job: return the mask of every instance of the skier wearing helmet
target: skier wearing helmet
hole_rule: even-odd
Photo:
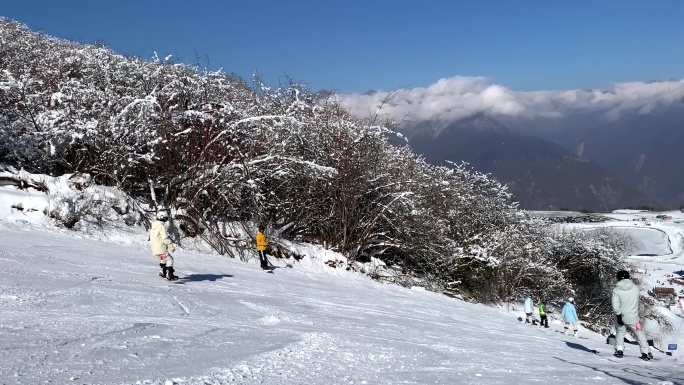
[[[159,276],[163,277],[169,280],[176,280],[179,278],[174,275],[174,271],[173,264],[174,260],[169,251],[174,252],[176,250],[171,240],[168,236],[164,225],[168,218],[168,214],[164,211],[159,211],[156,216],[156,220],[152,224],[149,239],[152,253],[156,255],[161,269]]]
[[[638,307],[640,296],[640,291],[630,278],[628,270],[621,270],[616,273],[617,284],[613,290],[612,301],[612,307],[618,324],[615,341],[615,351],[614,355],[619,358],[623,357],[624,343],[624,338],[628,328],[635,334],[642,354],[640,358],[647,361],[653,358],[645,335],[641,328],[638,311]]]
[[[264,235],[265,228],[262,224],[258,227],[258,231],[255,238],[257,252],[259,256],[261,268],[265,270],[268,269],[268,261],[265,252],[268,246],[268,243],[265,234]]]

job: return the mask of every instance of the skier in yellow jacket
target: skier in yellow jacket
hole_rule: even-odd
[[[174,275],[174,271],[173,264],[174,260],[169,251],[174,252],[176,249],[168,235],[163,224],[168,220],[168,214],[163,211],[157,212],[157,220],[152,223],[149,239],[152,253],[156,255],[161,269],[159,276],[167,278],[169,280],[178,280],[178,277]]]
[[[265,235],[264,234],[265,227],[261,224],[258,228],[258,231],[256,235],[256,248],[259,256],[261,268],[265,270],[268,269],[268,261],[266,257],[265,251],[268,247],[268,243]]]
[[[549,328],[548,323],[548,319],[545,301],[542,300],[538,305],[538,310],[540,317],[540,326],[544,326],[545,328]]]

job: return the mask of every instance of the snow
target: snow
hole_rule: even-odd
[[[653,212],[637,210],[616,210],[611,213],[603,215],[610,221],[600,223],[582,224],[573,224],[572,226],[589,229],[597,227],[611,227],[624,232],[632,237],[635,241],[635,246],[629,259],[638,266],[643,289],[652,290],[656,287],[673,287],[678,295],[676,303],[671,306],[667,303],[663,303],[663,312],[669,316],[678,328],[677,332],[670,338],[680,346],[684,346],[684,325],[682,320],[684,316],[684,275],[684,213],[679,211]],[[657,218],[658,215],[665,215],[672,218],[665,220]]]
[[[24,221],[28,220],[41,222],[44,217],[42,210],[48,206],[48,201],[45,195],[38,193],[35,189],[29,188],[27,192],[23,192],[12,186],[0,186],[0,194],[3,198],[3,204],[0,204],[0,218],[5,218],[11,220],[15,220]]]
[[[654,351],[659,360],[644,363],[636,358],[639,348],[628,343],[624,360],[614,359],[604,337],[581,328],[585,340],[563,335],[553,312],[549,330],[525,325],[518,320],[524,313],[516,307],[498,307],[468,303],[433,292],[383,284],[357,273],[327,266],[324,261],[340,257],[333,252],[314,245],[291,245],[304,259],[271,259],[276,268],[269,272],[261,271],[254,259],[249,262],[180,249],[174,254],[181,281],[171,283],[157,277],[157,260],[149,252],[145,233],[128,227],[111,228],[106,236],[55,228],[47,219],[9,207],[11,203],[38,198],[39,194],[2,186],[0,196],[0,384],[74,383],[91,384],[512,384],[536,382],[571,384],[611,384],[622,383],[675,384],[684,382],[681,349],[670,356]],[[630,225],[645,230],[632,233],[640,238],[640,254],[667,252],[655,257],[633,256],[648,267],[648,279],[657,280],[682,267],[682,239],[665,248],[658,230],[662,230],[672,241],[684,228],[674,213],[672,222]],[[681,313],[671,313],[678,333],[661,342],[683,345]],[[593,226],[626,225],[622,214],[616,214],[615,221]]]

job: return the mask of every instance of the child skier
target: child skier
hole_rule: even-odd
[[[265,234],[264,235],[265,228],[262,224],[258,227],[258,231],[255,238],[257,252],[259,256],[261,268],[265,270],[268,269],[268,261],[265,252],[268,246],[268,243]]]
[[[578,318],[574,304],[574,297],[569,297],[562,310],[561,314],[565,322],[564,329],[565,327],[565,334],[568,335],[570,334],[569,326],[572,325],[573,327],[575,337],[579,337],[578,324]]]
[[[548,324],[548,320],[546,308],[544,301],[540,301],[538,305],[538,310],[540,318],[540,326],[544,326],[545,328],[549,328]]]
[[[174,270],[173,265],[174,259],[168,251],[175,252],[176,249],[168,235],[163,224],[168,220],[168,214],[164,211],[159,211],[156,216],[157,220],[152,223],[149,239],[152,253],[156,255],[161,269],[159,276],[166,278],[169,280],[176,280],[179,278],[174,275]]]

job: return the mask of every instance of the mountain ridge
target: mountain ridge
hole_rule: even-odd
[[[579,210],[603,211],[617,208],[661,204],[657,200],[631,186],[619,176],[588,158],[577,155],[559,144],[533,135],[519,132],[483,113],[474,116],[454,122],[436,130],[433,122],[423,122],[400,131],[408,138],[410,146],[430,163],[440,164],[447,160],[456,162],[465,161],[481,172],[490,173],[502,183],[508,184],[510,190],[523,208],[534,210],[572,209]]]

